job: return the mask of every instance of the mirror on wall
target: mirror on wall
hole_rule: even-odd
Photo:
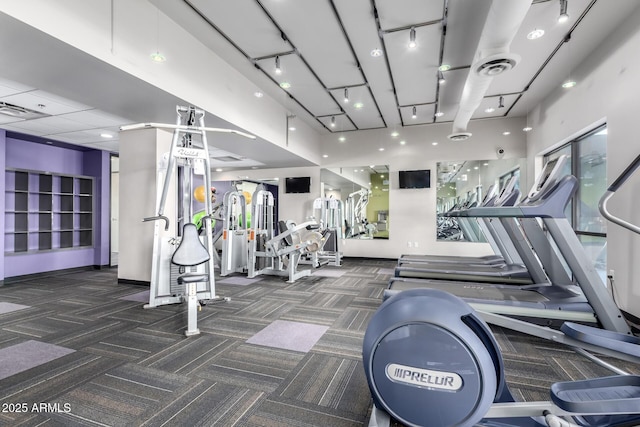
[[[520,177],[526,176],[526,159],[497,159],[492,160],[475,160],[438,162],[437,167],[437,239],[474,242],[487,242],[475,219],[459,219],[446,216],[447,211],[480,205],[492,185],[495,185],[498,193],[512,176],[516,176],[516,188],[520,188]]]
[[[363,166],[328,168],[321,170],[321,197],[331,198],[341,200],[342,212],[343,236],[348,239],[389,239],[389,167],[385,165],[369,165]]]

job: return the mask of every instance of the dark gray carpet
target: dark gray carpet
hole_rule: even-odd
[[[218,294],[232,298],[228,303],[205,305],[198,316],[201,335],[187,338],[183,335],[187,321],[185,306],[176,305],[143,310],[145,287],[117,283],[116,270],[78,271],[19,279],[0,288],[0,357],[3,365],[12,365],[11,354],[34,365],[10,372],[0,382],[0,403],[25,403],[27,411],[0,411],[0,426],[361,426],[366,423],[371,401],[361,363],[362,339],[368,323],[378,307],[396,261],[347,259],[341,269],[331,268],[289,284],[279,277],[263,277],[253,282],[238,274],[216,281]],[[609,373],[564,347],[496,328],[496,337],[504,353],[508,381],[515,397],[524,400],[547,400],[549,387],[554,381],[598,376]],[[277,345],[278,339],[261,340],[266,332],[280,325],[301,325],[302,338],[281,328],[280,333],[291,334],[293,346]],[[27,346],[57,350],[46,357],[14,351]],[[637,373],[638,367],[619,364]]]

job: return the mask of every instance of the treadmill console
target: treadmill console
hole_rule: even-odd
[[[567,155],[562,155],[559,157],[549,161],[545,164],[542,171],[539,175],[528,195],[527,201],[534,201],[548,189],[554,185],[562,177],[561,173],[567,160]]]

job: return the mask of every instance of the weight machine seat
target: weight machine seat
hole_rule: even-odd
[[[288,231],[289,229],[285,221],[281,220],[278,223],[279,233],[284,233]],[[288,246],[292,246],[293,244],[293,240],[291,234],[287,234],[283,239]]]
[[[192,266],[196,266],[208,261],[210,256],[208,251],[199,238],[197,227],[192,223],[186,223],[183,228],[182,238],[178,247],[173,254],[171,260],[172,263],[181,267]],[[179,276],[177,280],[179,284],[193,283],[200,282],[204,282],[209,280],[209,275],[200,273],[186,273]]]

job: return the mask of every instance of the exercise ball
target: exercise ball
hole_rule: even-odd
[[[251,204],[252,200],[252,194],[247,191],[243,191],[243,196],[244,194],[246,204]]]
[[[194,189],[193,195],[195,200],[203,204],[205,201],[206,194],[205,187],[201,185]]]

